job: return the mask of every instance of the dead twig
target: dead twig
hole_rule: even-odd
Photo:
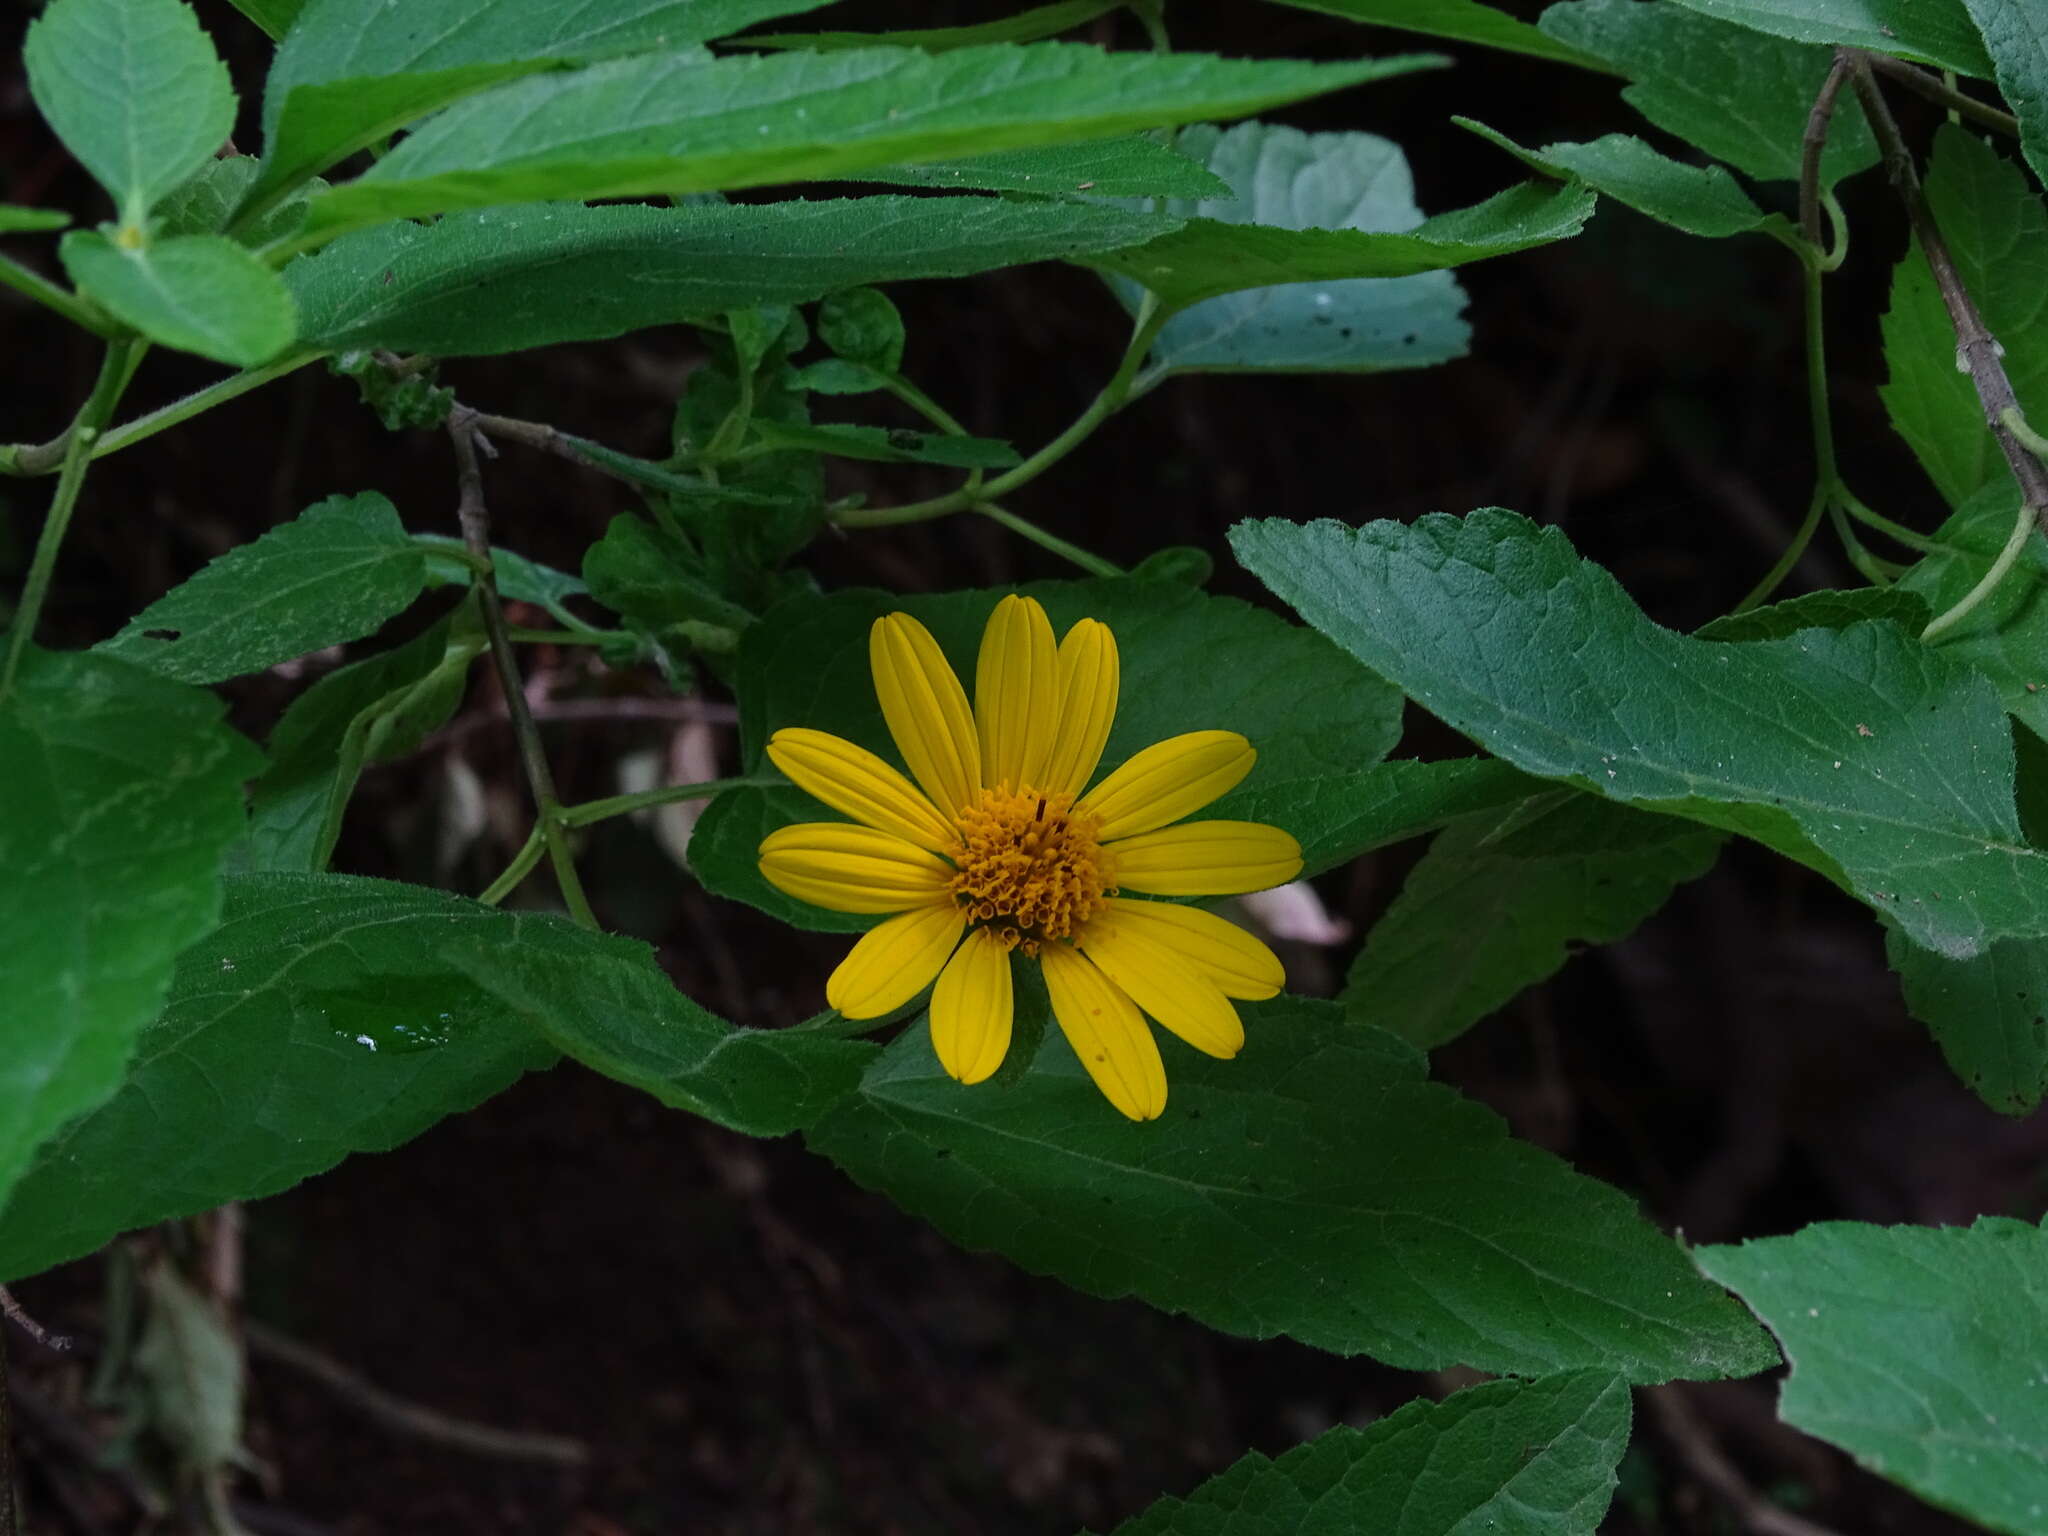
[[[28,1315],[8,1289],[0,1285],[0,1312],[38,1344],[57,1352],[66,1352],[74,1347],[75,1341],[69,1336],[50,1332]]]

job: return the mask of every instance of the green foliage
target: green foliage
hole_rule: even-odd
[[[902,365],[905,340],[902,318],[894,305],[883,293],[871,288],[852,288],[829,296],[817,307],[817,338],[839,356],[889,375],[898,371]]]
[[[1986,77],[1992,72],[1990,62],[1965,0],[1674,0],[1687,9],[1801,43],[1854,46],[1923,62],[1971,76]]]
[[[1228,186],[1183,154],[1147,136],[1134,136],[997,153],[964,159],[930,161],[856,173],[851,179],[951,190],[975,189],[1046,196],[1143,197],[1197,198],[1228,195]]]
[[[1786,640],[1716,645],[1655,627],[1605,571],[1579,560],[1561,534],[1496,510],[1459,520],[1435,514],[1413,526],[1244,523],[1232,534],[1238,556],[1310,621],[1440,717],[1524,771],[1751,837],[1828,875],[1923,945],[1965,959],[1996,938],[2048,936],[2048,856],[2024,843],[2014,807],[2011,749],[1996,698],[1983,679],[1881,623],[1803,632]],[[1468,610],[1490,615],[1484,628],[1461,622]]]
[[[1057,0],[988,22],[957,27],[902,30],[877,33],[847,31],[782,34],[755,34],[735,41],[755,48],[801,48],[824,52],[888,45],[938,52],[979,45],[1035,42],[1067,32],[1118,8],[1123,0]]]
[[[1899,975],[1907,1004],[1915,1017],[1928,1024],[1953,1071],[1997,1111],[2017,1115],[2030,1113],[2048,1093],[2048,943],[2038,940],[2003,940],[1968,960],[1952,960],[1916,947],[1891,933],[1887,943],[1888,958]]]
[[[1821,591],[1718,618],[1696,630],[1696,638],[1725,641],[1778,640],[1807,629],[1839,630],[1868,620],[1887,620],[1909,635],[1916,635],[1928,624],[1933,612],[1926,600],[1904,582],[1900,586]]]
[[[1416,32],[1453,41],[1469,42],[1596,70],[1607,68],[1598,58],[1478,0],[1278,0],[1283,4],[1341,17],[1366,24]]]
[[[409,606],[425,584],[424,551],[406,533],[391,502],[373,491],[352,497],[332,496],[255,541],[228,552],[144,610],[100,649],[168,677],[195,683],[214,682],[260,670],[325,647],[363,637]]]
[[[232,130],[236,101],[226,70],[192,10],[183,0],[55,0],[30,27],[22,50],[31,92],[49,127],[113,199],[120,222],[139,239],[146,219],[159,202],[221,148]]]
[[[1797,179],[1805,119],[1831,64],[1828,49],[1788,42],[1682,8],[1675,0],[1561,0],[1544,12],[1539,24],[1545,33],[1604,59],[1633,82],[1622,96],[1653,123],[1758,179]],[[1819,173],[1824,187],[1877,163],[1877,148],[1858,107],[1846,93],[1838,102]]]
[[[2048,640],[2048,547],[2030,537],[2006,581],[1940,641],[1941,654],[1968,663],[1994,684],[2006,711],[2048,740],[2048,672],[2042,647]],[[1900,577],[1899,589],[1920,597],[1931,611],[1941,611],[1958,601],[1984,577],[2010,533],[2019,508],[2018,493],[2007,478],[2005,485],[1992,484],[1969,499],[1936,533],[1942,548],[1924,557]]]
[[[1330,1003],[1293,999],[1244,1007],[1248,1045],[1234,1061],[1216,1062],[1168,1042],[1172,1097],[1164,1120],[1140,1125],[1090,1111],[1096,1092],[1062,1037],[1050,1033],[1029,1076],[998,1091],[966,1089],[941,1072],[922,1031],[905,1035],[869,1069],[860,1092],[813,1127],[807,1140],[852,1175],[971,1248],[988,1248],[1098,1296],[1134,1296],[1248,1338],[1285,1335],[1342,1354],[1362,1353],[1413,1370],[1463,1363],[1482,1370],[1532,1374],[1594,1366],[1639,1381],[1751,1374],[1772,1364],[1770,1345],[1740,1311],[1698,1280],[1678,1247],[1639,1219],[1628,1199],[1507,1136],[1491,1113],[1426,1080],[1423,1057],[1389,1035],[1348,1023]]]
[[[1997,84],[2020,120],[2022,149],[2037,176],[2048,181],[2048,18],[2026,0],[1963,0],[1983,39]]]
[[[1349,1017],[1396,1034],[1425,1049],[1445,1043],[1563,965],[1575,945],[1619,940],[1664,904],[1675,885],[1704,873],[1720,851],[1721,835],[1674,817],[1653,816],[1573,791],[1551,791],[1455,821],[1437,837],[1353,964],[1343,993]]]
[[[1344,1536],[1358,1532],[1400,1532],[1404,1536],[1446,1536],[1479,1530],[1509,1536],[1590,1536],[1604,1516],[1616,1483],[1616,1467],[1628,1438],[1631,1405],[1625,1383],[1602,1372],[1573,1372],[1528,1381],[1498,1381],[1465,1388],[1441,1402],[1416,1401],[1362,1429],[1341,1425],[1274,1459],[1253,1451],[1183,1499],[1167,1498],[1118,1528],[1113,1536]]]
[[[61,261],[76,284],[111,314],[156,342],[236,366],[251,366],[271,360],[295,340],[296,319],[292,300],[279,278],[247,249],[224,237],[213,235],[176,236],[130,250],[93,231],[73,231],[60,244]]]
[[[222,706],[211,696],[108,657],[30,651],[0,705],[0,921],[0,992],[9,1002],[0,1019],[0,1196],[15,1183],[40,1141],[114,1092],[136,1037],[161,1003],[177,951],[212,928],[218,914],[220,861],[242,824],[242,783],[257,767],[256,753],[220,723]]]
[[[44,232],[64,228],[70,221],[69,215],[57,210],[41,209],[0,203],[0,233],[27,232]]]
[[[1780,1413],[1789,1423],[1841,1446],[1865,1465],[1987,1528],[2019,1536],[2039,1530],[2048,1499],[2048,1393],[2044,1393],[2039,1342],[2048,1326],[2048,1233],[2027,1222],[1989,1216],[1966,1228],[1875,1227],[1849,1222],[1821,1223],[1789,1236],[1696,1250],[1705,1272],[1737,1292],[1777,1334],[1793,1367],[1780,1398]]]

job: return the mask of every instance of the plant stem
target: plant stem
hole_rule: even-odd
[[[1908,62],[1873,52],[1865,55],[1866,62],[1875,71],[1955,113],[2009,136],[2018,137],[2020,128],[2016,117],[1967,95]]]
[[[477,899],[482,905],[495,906],[501,903],[529,874],[547,850],[547,841],[541,824],[537,822],[523,846],[506,868]]]
[[[565,903],[577,923],[593,930],[599,926],[585,896],[575,866],[542,742],[525,696],[490,561],[489,521],[477,451],[478,431],[474,414],[459,408],[449,414],[446,424],[457,458],[460,493],[458,516],[467,550],[485,564],[474,582],[490,646],[536,810],[536,817]]]
[[[886,390],[930,421],[943,432],[952,436],[971,436],[959,421],[901,374],[882,375]]]
[[[10,629],[4,663],[0,663],[0,700],[9,695],[47,594],[58,552],[69,525],[98,434],[111,416],[130,371],[131,354],[143,344],[135,341],[109,343],[96,384],[67,433],[68,445],[57,484]]]
[[[2005,544],[1984,575],[1958,602],[1932,620],[1921,632],[1922,642],[1931,642],[1952,628],[1977,608],[2002,582],[2017,561],[2033,528],[2033,512],[2023,500],[2019,505],[2012,529]]]
[[[1161,307],[1155,295],[1147,294],[1140,308],[1129,343],[1117,371],[1092,402],[1066,430],[1018,466],[977,488],[963,487],[941,497],[894,507],[848,508],[834,514],[833,521],[841,527],[880,527],[930,520],[974,507],[1005,495],[1033,481],[1072,452],[1127,400],[1132,383],[1155,339],[1172,312]]]
[[[1120,567],[1049,532],[992,502],[979,502],[971,509],[1097,576],[1116,577],[1126,574]]]
[[[1900,544],[1921,554],[1951,553],[1951,547],[1896,522],[1872,509],[1844,485],[1835,487],[1838,502],[1851,517]]]
[[[1821,164],[1837,99],[1851,69],[1851,62],[1838,51],[1812,105],[1802,138],[1802,151],[1799,184],[1799,227],[1803,237],[1816,254],[1824,251],[1820,221],[1820,176]]]
[[[1827,384],[1823,314],[1823,278],[1817,247],[1810,247],[1802,263],[1804,324],[1810,427],[1816,461],[1814,491],[1804,520],[1776,562],[1734,609],[1735,614],[1745,612],[1767,600],[1804,554],[1839,485]]]
[[[732,789],[747,787],[771,787],[781,780],[736,777],[672,786],[611,797],[561,808],[559,820],[567,827],[579,827],[645,809],[686,800],[709,798]]]
[[[108,340],[116,339],[123,334],[122,329],[102,312],[79,296],[4,255],[0,255],[0,285],[10,288],[60,315],[67,320],[92,334]]]

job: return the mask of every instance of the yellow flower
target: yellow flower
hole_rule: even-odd
[[[1210,1056],[1234,1057],[1245,1037],[1231,1000],[1273,997],[1285,978],[1278,958],[1259,940],[1205,910],[1120,895],[1204,896],[1255,892],[1294,879],[1303,864],[1296,839],[1275,827],[1231,820],[1173,824],[1230,790],[1250,771],[1257,753],[1241,734],[1211,730],[1179,735],[1146,748],[1088,790],[1116,712],[1120,662],[1109,627],[1084,618],[1058,643],[1039,603],[1012,595],[995,606],[978,652],[974,708],[935,640],[917,620],[900,612],[878,620],[870,632],[870,659],[882,713],[916,785],[870,751],[824,732],[791,727],[774,733],[767,755],[795,784],[854,821],[793,824],[768,835],[758,850],[763,876],[790,896],[840,912],[892,915],[861,938],[828,981],[827,1002],[851,1019],[878,1017],[903,1006],[937,978],[930,1006],[931,1037],[941,1065],[963,1084],[986,1080],[1003,1062],[1014,1021],[1009,951],[1039,959],[1056,1020],[1091,1077],[1119,1111],[1136,1121],[1158,1117],[1167,1101],[1163,1060],[1139,1010]]]

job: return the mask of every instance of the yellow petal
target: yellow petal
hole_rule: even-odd
[[[1011,1040],[1014,1013],[1010,953],[985,928],[968,935],[940,975],[930,1006],[931,1037],[939,1062],[949,1074],[966,1085],[981,1082],[994,1073],[1004,1060]]]
[[[908,614],[896,613],[877,620],[871,629],[870,656],[877,694],[887,725],[913,776],[942,814],[949,817],[974,800],[981,783],[980,755],[974,720],[959,680],[928,630]]]
[[[1100,782],[1079,803],[1101,817],[1098,835],[1105,842],[1165,826],[1199,810],[1230,790],[1246,776],[1256,760],[1256,751],[1241,734],[1211,729],[1183,734],[1158,742],[1134,755]]]
[[[1214,982],[1172,950],[1153,942],[1137,926],[1120,923],[1114,914],[1104,913],[1089,922],[1079,944],[1084,953],[1149,1016],[1197,1049],[1217,1058],[1233,1058],[1244,1046],[1244,1031],[1236,1010]]]
[[[1007,783],[1011,788],[1037,787],[1053,742],[1059,704],[1059,660],[1051,625],[1038,601],[1012,594],[1001,599],[990,616],[978,653],[974,709],[984,777],[990,787]]]
[[[1136,1005],[1098,967],[1078,952],[1061,944],[1048,944],[1041,953],[1043,973],[1056,1020],[1083,1065],[1100,1090],[1121,1113],[1133,1120],[1152,1120],[1162,1112],[1168,1095],[1164,1069],[1157,1045]]]
[[[770,883],[794,897],[831,910],[862,914],[899,912],[948,900],[947,885],[955,871],[944,860],[890,833],[841,823],[802,823],[778,829],[765,838],[758,849],[761,872]]]
[[[1291,835],[1265,824],[1216,820],[1170,826],[1116,842],[1105,848],[1113,883],[1120,888],[1167,896],[1190,896],[1236,894],[1266,889],[1293,880],[1303,867],[1299,846]]]
[[[926,907],[889,918],[863,936],[827,980],[827,1003],[851,1020],[880,1017],[906,1004],[934,980],[951,955],[965,925],[965,913],[950,905]]]
[[[1280,960],[1267,945],[1240,927],[1208,911],[1165,903],[1112,898],[1105,907],[1119,925],[1175,953],[1183,963],[1201,970],[1228,997],[1259,1001],[1276,995],[1285,983],[1285,971]]]
[[[1116,642],[1107,625],[1085,618],[1071,628],[1059,647],[1059,699],[1057,727],[1040,788],[1051,794],[1080,794],[1098,764],[1112,724],[1118,700],[1120,669]]]
[[[767,745],[767,754],[774,765],[797,785],[827,805],[872,828],[894,834],[936,852],[952,847],[959,840],[952,826],[914,786],[884,760],[856,744],[825,732],[801,728],[778,729]]]

